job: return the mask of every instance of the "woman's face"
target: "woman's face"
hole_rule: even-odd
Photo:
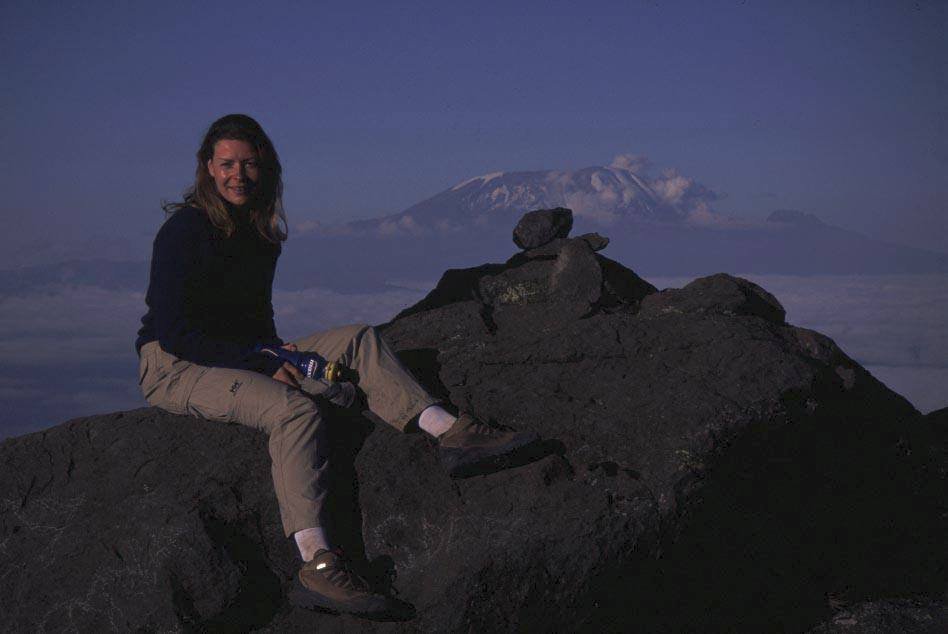
[[[245,141],[222,139],[215,144],[213,157],[208,161],[207,166],[208,171],[214,180],[219,195],[226,200],[239,208],[245,208],[252,198],[253,192],[259,181],[258,157],[253,147]]]

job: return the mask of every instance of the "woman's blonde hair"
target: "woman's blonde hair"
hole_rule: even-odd
[[[227,204],[218,192],[213,178],[206,167],[213,157],[215,144],[221,140],[237,140],[247,142],[255,149],[260,172],[260,179],[255,188],[250,206],[250,218],[259,233],[268,240],[275,243],[286,239],[288,234],[285,214],[282,203],[282,170],[278,155],[271,141],[262,128],[253,118],[242,114],[229,114],[213,122],[207,131],[196,155],[197,163],[194,184],[185,191],[182,202],[162,204],[163,209],[169,214],[186,207],[196,207],[204,210],[213,224],[230,237],[236,229],[235,222],[228,210]]]

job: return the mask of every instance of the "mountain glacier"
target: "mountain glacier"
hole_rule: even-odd
[[[379,236],[445,234],[495,226],[509,227],[524,211],[542,208],[566,207],[572,210],[578,225],[608,227],[629,222],[686,226],[732,225],[740,221],[714,211],[712,204],[720,197],[715,192],[670,168],[652,176],[651,165],[643,156],[618,155],[609,166],[595,166],[572,170],[495,172],[467,179],[396,214],[347,224],[345,233],[371,232]],[[309,224],[302,228],[328,235],[339,235],[340,228]]]

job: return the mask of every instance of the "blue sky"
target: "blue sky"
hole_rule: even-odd
[[[193,154],[209,121],[226,112],[246,112],[258,118],[274,140],[284,162],[287,209],[292,223],[315,219],[334,221],[393,213],[471,176],[496,170],[565,169],[607,164],[617,153],[645,154],[660,167],[671,167],[725,195],[717,210],[759,218],[779,207],[813,212],[830,222],[903,243],[948,250],[944,213],[948,199],[948,119],[946,2],[881,2],[784,3],[748,2],[337,3],[178,3],[108,2],[6,4],[0,32],[0,54],[7,88],[0,97],[0,134],[5,190],[0,207],[4,218],[18,218],[19,233],[2,238],[0,249],[34,240],[149,239],[161,219],[158,203],[178,196],[193,175]]]

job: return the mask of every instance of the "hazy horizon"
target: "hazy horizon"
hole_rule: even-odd
[[[0,356],[5,362],[0,369],[0,439],[39,430],[72,418],[146,406],[137,386],[137,358],[132,345],[144,307],[144,293],[89,287],[64,287],[32,295],[0,299],[4,308],[0,316]],[[948,313],[948,275],[828,275],[806,276],[738,274],[757,283],[775,295],[787,311],[787,323],[821,331],[890,388],[904,396],[923,413],[948,406],[944,385],[948,385],[948,332],[944,327],[944,315]],[[436,280],[418,280],[380,292],[344,293],[318,288],[274,292],[275,318],[280,335],[289,340],[341,324],[361,322],[380,324],[420,299],[434,286]],[[679,287],[692,280],[692,276],[646,277],[659,288]]]

